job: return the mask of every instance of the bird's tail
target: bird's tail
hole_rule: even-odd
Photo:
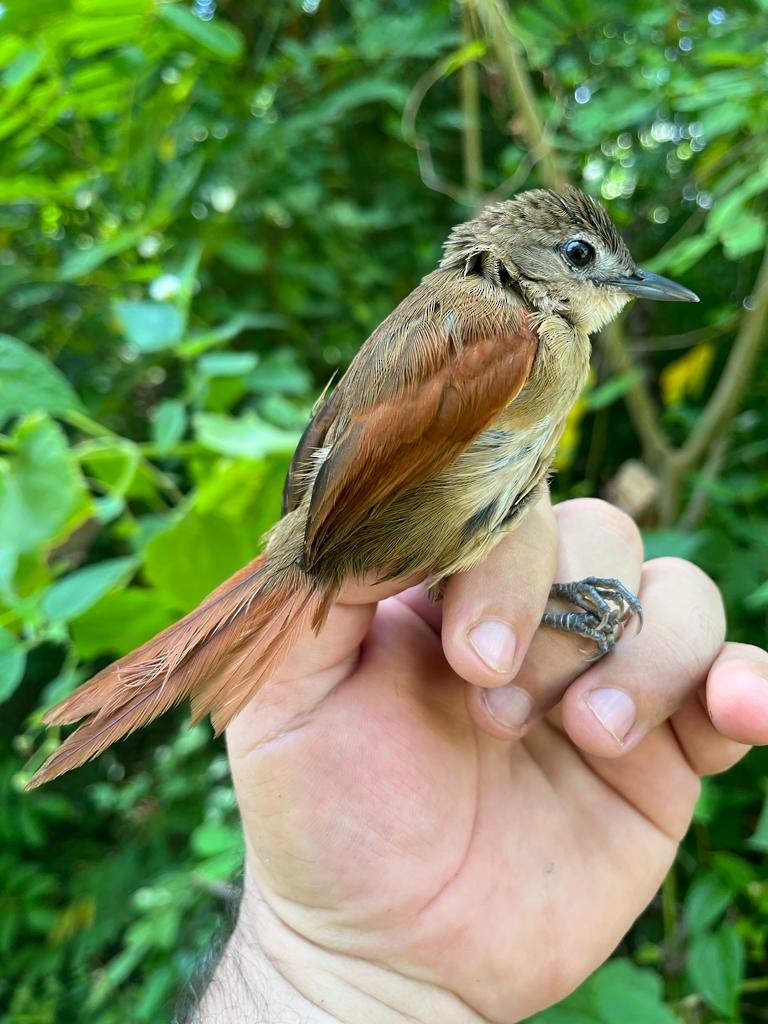
[[[316,629],[324,622],[334,593],[320,590],[297,564],[275,564],[264,554],[247,565],[206,598],[199,607],[131,653],[104,669],[43,717],[48,725],[65,725],[87,718],[34,775],[26,788],[34,788],[94,758],[119,739],[140,728],[186,698],[191,699],[193,723],[210,713],[215,730],[219,733],[244,706],[290,650],[303,628],[311,621]]]

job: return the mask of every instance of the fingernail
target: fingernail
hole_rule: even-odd
[[[493,670],[500,673],[512,673],[516,644],[515,636],[510,626],[505,622],[497,620],[483,620],[473,626],[468,635],[470,642],[481,659]]]
[[[530,717],[533,707],[533,701],[529,693],[514,685],[511,684],[496,688],[483,688],[482,693],[482,698],[490,715],[503,727],[513,729],[518,729],[525,725]]]
[[[600,723],[619,743],[623,742],[635,723],[637,713],[633,699],[625,692],[617,689],[605,688],[600,688],[589,693],[585,699],[587,705]]]

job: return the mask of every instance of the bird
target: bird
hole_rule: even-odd
[[[293,457],[285,482],[282,517],[269,533],[265,551],[214,590],[195,610],[99,673],[43,716],[47,725],[68,725],[85,719],[29,780],[30,789],[78,766],[187,698],[193,723],[208,715],[217,734],[242,710],[307,628],[320,629],[345,580],[427,578],[438,597],[450,577],[479,563],[520,522],[545,489],[567,415],[588,380],[592,336],[634,298],[694,302],[699,298],[681,284],[639,268],[602,204],[573,186],[560,190],[534,189],[487,207],[449,233],[440,262],[368,337],[334,388],[321,396]],[[594,640],[597,657],[610,652],[629,618],[641,615],[640,601],[618,581],[592,578],[554,586],[552,594],[572,602],[574,611],[546,611],[543,624]]]

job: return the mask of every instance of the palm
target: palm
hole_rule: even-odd
[[[657,729],[631,753],[617,761],[591,759],[577,750],[551,717],[514,744],[480,733],[465,710],[464,684],[446,664],[439,639],[417,614],[396,598],[381,603],[363,644],[364,655],[353,673],[331,687],[316,709],[264,734],[265,707],[274,711],[278,682],[267,688],[230,730],[233,768],[250,848],[249,864],[269,904],[287,924],[311,940],[370,959],[452,991],[485,1018],[516,1019],[560,998],[606,957],[654,893],[670,863],[695,799],[697,783],[668,727]],[[332,669],[324,665],[316,677],[322,681]]]

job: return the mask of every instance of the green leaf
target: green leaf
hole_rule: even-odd
[[[307,395],[312,387],[312,378],[305,368],[297,364],[294,357],[289,352],[279,352],[266,357],[245,380],[250,390],[256,394],[268,394],[276,392],[291,395]]]
[[[758,610],[768,606],[768,580],[767,580],[759,586],[744,599],[744,606],[752,610]]]
[[[125,580],[134,570],[138,562],[132,556],[107,560],[75,571],[55,582],[42,597],[42,609],[49,618],[55,620],[68,621],[78,616],[92,606],[109,591]]]
[[[607,407],[629,391],[641,377],[640,369],[634,369],[604,382],[604,383],[585,394],[584,399],[587,409],[593,411]]]
[[[191,837],[191,847],[195,854],[202,857],[206,857],[225,852],[235,850],[239,853],[242,848],[241,831],[230,826],[210,821],[203,823],[193,830]]]
[[[75,459],[69,450],[62,430],[46,416],[35,414],[20,422],[13,436],[16,448],[10,459],[0,462],[0,535],[4,544],[21,553],[30,552],[53,541],[72,520],[76,513],[85,514],[88,507],[87,494]]]
[[[763,220],[756,215],[745,211],[736,217],[721,231],[721,238],[726,256],[732,260],[737,260],[744,256],[761,248],[766,237],[766,226]]]
[[[81,658],[88,660],[107,654],[119,657],[133,650],[174,621],[177,614],[157,591],[130,587],[124,590],[108,593],[70,623],[70,634]]]
[[[67,282],[83,277],[90,273],[112,257],[118,255],[135,246],[147,233],[147,225],[141,224],[127,229],[118,233],[114,237],[94,245],[89,248],[72,252],[61,262],[57,276],[59,280]]]
[[[80,401],[66,379],[45,357],[14,337],[0,334],[0,422],[13,415],[42,411],[58,415],[81,407]]]
[[[717,243],[717,236],[711,232],[683,239],[675,245],[663,250],[654,257],[645,261],[643,265],[654,272],[663,271],[676,275],[683,273],[700,260]]]
[[[163,401],[155,408],[151,423],[152,438],[161,454],[167,453],[183,436],[186,429],[187,418],[184,404],[176,399],[168,399]]]
[[[704,930],[721,916],[733,898],[733,889],[721,876],[714,872],[707,872],[696,877],[687,892],[684,905],[684,916],[689,931],[693,933]]]
[[[766,796],[755,832],[752,835],[747,841],[747,845],[752,848],[768,853],[768,796]]]
[[[214,352],[201,357],[198,363],[198,368],[200,372],[208,376],[242,376],[250,372],[256,367],[258,359],[256,353],[246,352]]]
[[[558,1005],[528,1019],[524,1024],[599,1024],[598,1019],[592,1012],[586,1012],[576,1009],[572,1009],[565,1005]]]
[[[680,1024],[679,1018],[664,1004],[661,979],[655,971],[639,967],[628,959],[612,959],[583,983],[574,993],[556,1006],[532,1018],[528,1024],[638,1024]]]
[[[284,453],[294,451],[299,439],[299,433],[283,430],[266,423],[253,413],[248,413],[237,419],[221,414],[201,413],[194,416],[194,422],[197,440],[206,447],[225,455],[255,459],[260,459],[271,453]]]
[[[154,352],[173,347],[180,341],[184,330],[184,321],[181,313],[174,305],[164,302],[140,301],[123,301],[115,303],[115,310],[125,337],[136,348],[143,352]]]
[[[222,324],[190,335],[179,347],[177,353],[181,358],[189,358],[194,357],[214,346],[234,338],[247,329],[284,329],[288,323],[285,317],[275,314],[239,314]]]
[[[223,515],[213,512],[199,515],[194,509],[169,529],[155,536],[145,548],[145,576],[161,593],[161,599],[179,611],[188,611],[229,575],[247,563],[255,555],[256,543],[249,535],[247,529]]]
[[[13,695],[22,679],[26,663],[26,650],[16,637],[9,631],[5,629],[0,629],[0,702],[5,701]]]
[[[237,61],[243,53],[244,41],[241,33],[234,25],[221,19],[204,21],[186,7],[180,4],[162,3],[157,10],[162,20],[198,43],[219,59],[229,62]]]
[[[672,529],[665,530],[643,530],[643,536],[646,560],[670,556],[691,559],[702,544],[704,539],[699,535]]]
[[[688,964],[691,979],[698,992],[714,1009],[731,1017],[735,1015],[738,1001],[739,986],[743,979],[745,967],[745,954],[743,940],[734,926],[727,923],[717,931],[704,933],[695,938],[689,949]]]
[[[629,960],[616,959],[608,962],[592,977],[590,986],[598,1019],[605,1024],[616,1024],[617,1020],[624,1024],[679,1024],[679,1020],[673,1012],[663,1004],[663,985],[660,977],[655,971],[639,968]]]

